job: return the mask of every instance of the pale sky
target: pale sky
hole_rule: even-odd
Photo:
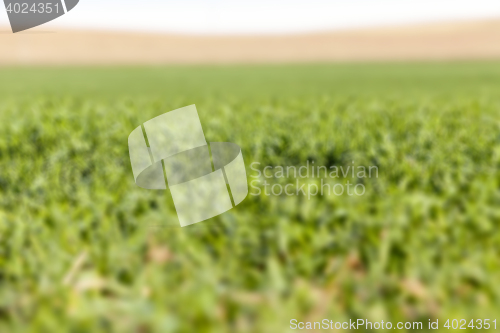
[[[167,32],[195,34],[255,34],[292,33],[344,29],[362,27],[399,25],[405,24],[491,18],[500,18],[500,0],[301,0],[157,0],[80,0],[78,6],[69,13],[46,25],[55,28],[60,27]],[[0,27],[8,24],[6,10],[0,10]]]

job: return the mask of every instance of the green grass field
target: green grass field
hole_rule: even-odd
[[[395,322],[420,321],[425,329],[429,319],[439,319],[441,330],[446,319],[497,319],[500,329],[500,63],[311,65],[144,68],[2,68],[0,77],[0,332],[289,332],[291,319],[307,321],[363,319]],[[253,180],[250,164],[300,166],[312,161],[321,166],[377,165],[380,177],[361,180],[366,188],[365,196],[261,196],[249,195],[242,204],[215,219],[180,229],[170,192],[145,190],[134,185],[126,138],[135,127],[158,115],[192,103],[197,106],[207,140],[235,142],[242,148],[249,181]]]

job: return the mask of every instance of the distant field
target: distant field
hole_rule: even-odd
[[[197,36],[147,33],[67,30],[52,28],[45,26],[13,35],[7,27],[0,29],[0,65],[54,65],[179,64],[208,64],[283,63],[367,61],[454,60],[500,59],[500,19],[483,21],[439,23],[408,26],[363,29],[290,35],[262,36]]]
[[[0,68],[0,332],[289,332],[289,320],[309,321],[363,319],[386,322],[439,320],[441,328],[447,318],[500,320],[500,191],[500,63],[461,63],[262,66],[93,68]],[[347,178],[366,187],[365,196],[265,196],[249,196],[242,204],[217,218],[180,229],[169,192],[144,190],[135,186],[128,155],[127,136],[136,126],[162,113],[196,103],[207,141],[228,141],[241,145],[249,180],[254,180],[250,164],[298,166],[314,162],[322,166],[377,165],[380,177],[371,179]]]

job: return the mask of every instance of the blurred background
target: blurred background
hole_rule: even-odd
[[[82,0],[71,12],[43,26],[12,35],[6,12],[0,8],[0,332],[292,332],[290,321],[357,320],[424,323],[439,320],[440,332],[448,319],[473,321],[489,319],[492,331],[500,309],[500,135],[500,2],[495,0],[455,1],[332,0],[180,1]],[[367,179],[349,175],[347,180],[366,187],[364,196],[249,196],[242,204],[221,216],[181,229],[169,191],[142,190],[134,184],[127,147],[128,134],[140,124],[163,113],[196,103],[207,142],[234,142],[241,147],[250,183],[251,164],[299,167],[313,162],[318,166],[378,166],[379,177]],[[295,183],[295,179],[266,179],[272,183]],[[300,180],[305,184],[319,184],[318,178]]]
[[[460,1],[443,0],[437,1],[410,1],[382,0],[373,1],[315,0],[310,2],[277,0],[271,1],[167,1],[151,0],[138,4],[132,1],[106,1],[89,0],[80,2],[77,10],[47,24],[15,36],[9,33],[7,13],[0,11],[0,26],[4,26],[1,36],[2,49],[0,60],[2,64],[126,64],[255,63],[399,60],[422,60],[485,59],[498,57],[500,53],[499,39],[500,5],[496,0]]]

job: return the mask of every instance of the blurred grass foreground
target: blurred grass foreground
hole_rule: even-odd
[[[0,76],[0,332],[288,332],[291,319],[306,321],[365,319],[375,321],[421,321],[425,330],[428,320],[495,318],[500,312],[500,192],[500,64],[495,62],[462,63],[180,67],[94,68],[2,68]],[[234,142],[241,146],[250,182],[250,164],[300,166],[312,161],[321,166],[377,165],[378,177],[363,180],[367,192],[362,196],[282,196],[250,195],[241,205],[214,219],[181,229],[168,191],[143,190],[134,184],[126,141],[133,128],[162,113],[196,103],[207,141]]]

